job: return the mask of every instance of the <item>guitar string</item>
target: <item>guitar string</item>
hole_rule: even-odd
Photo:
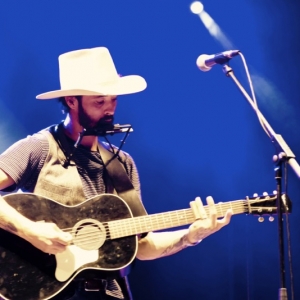
[[[102,240],[100,239],[99,234],[98,232],[93,233],[88,235],[84,234],[80,237],[76,237],[75,243],[72,243],[76,245],[78,242],[79,246],[90,245],[95,245],[95,242],[99,242],[101,240],[102,244],[100,245],[101,246],[97,245],[97,249],[102,246],[105,241],[110,239],[111,240],[122,237],[129,236],[133,236],[137,234],[137,232],[132,232],[128,233],[128,231],[125,235],[124,231],[125,230],[121,231],[121,234],[117,234],[119,233],[113,235],[109,238],[104,239],[104,241]],[[243,210],[240,212],[244,212]],[[147,232],[147,230],[144,231]]]
[[[113,239],[124,236],[124,232],[127,231],[125,236],[137,235],[135,234],[146,232],[148,231],[146,227],[150,227],[153,228],[153,224],[152,219],[156,218],[155,222],[156,222],[158,227],[151,230],[156,230],[165,229],[165,227],[162,228],[163,224],[165,226],[167,221],[173,227],[184,225],[191,223],[195,220],[194,214],[191,209],[181,210],[181,211],[185,211],[186,214],[185,219],[189,218],[189,222],[182,224],[181,220],[178,219],[178,214],[175,213],[179,211],[158,214],[126,219],[109,221],[110,222],[105,222],[104,228],[109,231],[111,238],[108,239]],[[241,213],[245,212],[245,208],[248,208],[247,203],[245,203],[245,200],[236,200],[240,203],[220,203],[216,204],[217,218],[223,216],[223,210],[232,209],[234,214]],[[75,238],[76,243],[84,244],[84,242],[91,243],[94,239],[95,241],[99,240],[99,232],[96,228],[93,232],[85,233],[78,233]],[[137,223],[137,219],[143,220],[145,224],[139,224],[140,230],[137,230],[133,223]],[[169,216],[168,220],[164,219],[158,223],[158,215],[161,217],[166,215],[167,213]],[[74,228],[67,228],[62,231],[69,232],[74,232]],[[82,225],[75,229],[79,230],[92,225]],[[206,205],[205,210],[207,214],[209,211],[209,209]],[[128,232],[128,225],[131,231]],[[174,226],[174,220],[176,225]],[[128,222],[129,224],[123,224]]]
[[[93,243],[93,244],[97,241],[99,241],[99,233],[98,231],[94,231],[94,233],[88,234],[78,234],[76,238],[76,243],[80,243],[81,246]],[[115,239],[120,237],[136,235],[138,233],[143,231],[143,232],[147,232],[146,228],[144,231],[143,230],[130,232],[126,232],[126,234],[125,235],[124,230],[119,231],[121,234],[118,233],[118,231],[109,238],[106,238],[106,240],[109,239]],[[244,212],[244,210],[242,210],[239,212]],[[162,229],[160,226],[158,229]]]
[[[185,211],[185,213],[189,213],[193,211],[190,209],[184,209],[186,210],[173,211],[165,213],[156,214],[152,215],[148,215],[139,217],[131,218],[130,217],[125,219],[108,221],[103,223],[107,224],[105,223],[110,224],[110,228],[113,224],[121,222],[133,222],[137,223],[138,218],[139,219],[141,220],[150,219],[150,222],[147,223],[151,223],[151,219],[157,218],[155,219],[157,219],[167,215],[171,216],[172,219],[178,220],[178,212],[182,212]],[[243,208],[241,212],[244,212],[244,204],[241,205],[239,204],[235,205],[228,205],[228,207],[224,207],[224,211],[230,208],[235,208],[235,209],[240,207]],[[74,231],[74,227],[70,228],[66,228],[61,230],[68,232],[69,231]],[[221,215],[216,217],[219,217],[223,216],[222,209],[219,210],[219,212],[217,208],[217,214]],[[87,226],[90,226],[90,224],[88,225],[78,226],[77,229],[81,229]],[[209,213],[208,209],[206,209],[206,213]],[[116,226],[119,227],[119,224]],[[195,218],[192,219],[195,220]],[[162,221],[165,222],[165,221],[166,220]]]
[[[174,227],[188,224],[192,223],[195,219],[190,208],[185,210],[176,211],[147,216],[138,217],[133,219],[131,218],[121,220],[117,220],[111,221],[104,226],[107,231],[110,232],[110,239],[114,239],[120,237],[135,235],[142,232],[148,232],[147,228],[143,229],[147,220],[150,217],[156,217],[156,222],[158,227],[151,230],[158,230],[162,229],[166,228],[170,228],[170,225]],[[223,216],[223,212],[222,205],[224,209],[233,208],[235,214],[240,213],[246,212],[245,200],[238,200],[234,203],[221,203],[216,204],[217,213],[218,215],[218,209],[220,213],[221,212],[220,216]],[[77,234],[76,239],[77,242],[83,241],[87,240],[90,243],[91,237],[95,239],[94,236],[99,240],[99,230],[95,230],[90,233],[83,233]],[[184,222],[186,223],[179,222],[178,216],[177,212],[185,211],[186,214],[185,219],[189,218],[189,221]],[[163,222],[158,223],[158,218],[167,215],[165,214],[169,214],[169,218],[167,221],[163,218]],[[137,219],[140,218],[140,220],[144,220],[144,224],[139,223],[139,226],[132,226],[137,223]],[[151,219],[147,222],[147,226],[153,228],[153,223]],[[130,230],[125,225],[126,231],[126,235],[124,229],[124,223],[130,223],[126,225],[130,225]],[[238,207],[243,208],[238,213],[237,209]],[[123,228],[120,229],[120,222]],[[167,226],[166,227],[166,222],[170,224]],[[86,226],[82,226],[78,228],[83,228]],[[239,202],[242,202],[242,207],[241,205]],[[176,221],[174,226],[174,220]],[[165,226],[162,228],[162,224]],[[254,202],[259,202],[258,200]],[[207,210],[207,207],[204,208]],[[136,228],[139,227],[139,230]],[[273,208],[276,209],[276,207]]]
[[[113,238],[121,237],[124,236],[124,229],[118,230],[114,228],[120,229],[120,224],[117,223],[121,223],[120,222],[124,224],[124,220],[114,220],[116,221],[111,221],[108,225],[110,226],[106,226],[106,229],[111,229],[109,230],[116,233],[112,235],[112,239]],[[85,233],[76,235],[78,236],[82,235],[82,239],[85,240],[95,235],[95,236],[99,237],[99,231],[93,230],[95,231],[89,234]],[[141,230],[135,230],[131,232],[127,233],[128,236],[147,231],[146,227],[144,230],[140,229]],[[171,217],[171,224],[173,224],[173,220],[177,221],[176,224],[178,226],[187,224],[185,223],[183,224],[182,222],[178,223],[178,219],[177,216],[173,217],[172,219]],[[134,227],[134,224],[129,224],[131,223],[136,223],[136,220],[129,218],[130,219],[126,219],[126,223],[130,223],[127,225],[130,225],[130,227]],[[162,225],[158,226],[156,230],[163,229]],[[191,223],[194,219],[194,216],[192,215],[191,214],[192,219],[187,223]],[[243,208],[240,212],[241,213],[246,211]],[[77,242],[81,238],[76,237]],[[160,223],[160,224],[165,223],[165,221]],[[122,232],[121,236],[118,233]],[[112,226],[114,222],[115,226]],[[153,228],[153,224],[151,224],[152,226]],[[191,212],[191,210],[188,211]],[[237,211],[234,212],[237,213]],[[141,228],[141,223],[140,226]],[[172,226],[175,227],[177,226]]]
[[[223,212],[222,205],[225,211],[226,210],[230,208],[239,207],[243,207],[248,208],[248,205],[246,200],[237,200],[230,203],[224,203],[220,202],[215,205],[216,206],[217,214],[219,209],[219,213],[221,212],[218,217],[218,218],[224,216]],[[178,212],[187,211],[191,211],[190,207],[189,209],[184,209],[180,210],[161,213],[150,215],[142,216],[133,218],[129,217],[125,219],[108,221],[109,222],[116,222],[126,220],[134,220],[146,218],[150,218],[158,216],[161,216],[169,214],[177,214]],[[210,207],[206,206],[204,208],[207,214],[209,212],[209,208]],[[251,200],[252,205],[254,202],[258,203],[262,201],[256,200],[258,201]],[[66,231],[73,228],[72,226],[72,228],[67,228],[61,230],[66,230]],[[258,209],[258,207],[255,208]],[[244,212],[244,211],[245,210],[241,211]],[[221,206],[220,208],[218,207]]]
[[[111,238],[112,239],[125,236],[124,235],[124,229],[119,230],[117,229],[120,229],[120,224],[117,223],[123,223],[123,228],[124,226],[124,220],[117,220],[113,221],[109,221],[111,222],[106,225],[106,229],[109,229],[109,231],[116,233],[112,235]],[[78,234],[76,237],[76,241],[92,240],[90,238],[96,236],[99,240],[99,232],[94,230],[94,233],[86,234],[88,233]],[[148,232],[147,228],[146,227],[143,231],[141,228],[141,224],[140,226],[140,230],[136,230],[132,231],[126,233],[127,236],[134,235],[143,232]],[[178,217],[174,215],[171,219],[171,223],[171,224],[175,224],[172,221],[175,220],[177,226],[183,225],[181,221],[178,225]],[[132,223],[136,223],[135,217],[134,221],[132,218],[127,218],[129,219],[125,219],[127,224],[128,222],[130,226],[130,228],[134,227]],[[245,212],[245,206],[243,204],[242,210],[238,212],[240,213]],[[190,218],[191,216],[190,224],[194,219],[194,217],[192,213],[189,217]],[[158,226],[156,230],[163,229],[162,225]],[[189,215],[192,211],[189,209],[187,209]],[[230,205],[231,209],[233,206],[238,207],[238,205]],[[151,221],[149,225],[148,223],[148,227],[150,224],[153,228],[153,224]],[[161,225],[163,222],[165,226],[165,221],[160,223]],[[83,236],[80,240],[79,236]],[[166,214],[167,213],[162,213],[162,215]],[[237,214],[237,211],[233,212]],[[82,228],[84,227],[86,226],[82,226]],[[150,216],[145,216],[148,217]]]

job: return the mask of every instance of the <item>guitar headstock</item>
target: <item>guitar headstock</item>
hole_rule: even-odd
[[[255,196],[251,198],[247,197],[248,211],[249,214],[257,215],[261,216],[266,215],[272,215],[277,214],[277,194],[266,194],[264,193],[263,195]],[[288,195],[283,193],[281,196],[282,203],[282,207],[284,207],[283,212],[286,212],[291,213],[292,207],[291,202],[288,196]]]

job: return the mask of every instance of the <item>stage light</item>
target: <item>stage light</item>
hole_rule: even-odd
[[[204,9],[204,7],[202,3],[198,1],[193,2],[190,6],[190,10],[191,8],[192,13],[196,14],[200,14]]]

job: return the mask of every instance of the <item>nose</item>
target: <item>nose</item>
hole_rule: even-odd
[[[105,107],[104,109],[105,115],[114,115],[115,110],[116,108],[117,102],[116,98],[114,98],[108,97],[110,98],[106,99],[105,103]]]

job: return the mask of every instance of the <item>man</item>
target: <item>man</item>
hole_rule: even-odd
[[[65,107],[67,114],[64,122],[59,125],[60,133],[65,141],[63,145],[57,136],[57,132],[52,128],[45,129],[16,143],[0,156],[0,190],[10,191],[21,189],[26,192],[31,192],[54,200],[66,206],[78,205],[85,200],[110,191],[108,168],[103,162],[103,158],[99,148],[106,148],[98,142],[97,129],[112,125],[117,102],[117,96],[139,92],[146,88],[146,82],[142,77],[134,75],[119,77],[108,49],[103,47],[68,52],[61,55],[59,61],[61,89],[38,95],[36,99],[48,99],[59,98]],[[199,196],[191,204],[195,220],[188,229],[169,232],[150,232],[139,235],[136,257],[142,260],[154,259],[173,254],[189,246],[195,245],[230,222],[232,212],[228,209],[223,219],[217,219],[217,214],[212,197],[207,198],[208,210],[205,210]],[[57,259],[71,248],[71,244],[74,239],[74,233],[65,232],[52,222],[39,222],[26,217],[4,199],[0,198],[0,227],[6,231],[25,240],[42,252],[55,255]],[[120,289],[119,284],[115,281],[96,280],[100,286],[89,288],[89,281],[79,282],[77,292],[73,299],[117,299],[108,297],[130,298],[130,292],[123,287],[123,294],[116,295],[112,292]],[[107,152],[117,150],[117,160],[121,162],[133,187],[137,197],[132,207],[139,207],[138,214],[145,215],[145,211],[140,198],[140,186],[137,169],[131,156],[123,151],[119,151],[114,147]],[[65,299],[62,293],[55,295],[56,299]],[[2,290],[0,280],[0,295]]]

